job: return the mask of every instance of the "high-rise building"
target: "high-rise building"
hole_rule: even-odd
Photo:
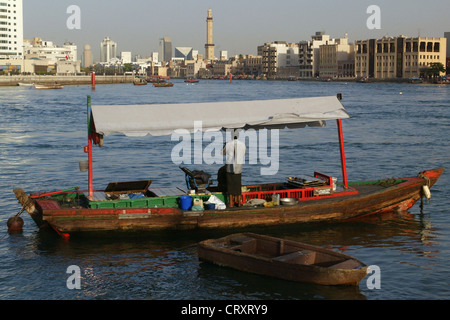
[[[8,58],[12,56],[23,56],[23,7],[22,0],[0,0],[0,58]]]
[[[90,45],[88,44],[87,43],[84,47],[83,56],[83,67],[90,67],[92,64],[93,66],[93,56]]]
[[[100,61],[103,62],[109,62],[112,58],[116,58],[117,56],[117,43],[113,41],[108,37],[104,37],[106,38],[101,42],[100,47]]]
[[[205,59],[208,60],[214,60],[214,52],[215,46],[213,43],[213,25],[212,10],[208,8],[208,14],[206,22],[207,22],[207,41],[205,45]]]
[[[172,58],[172,45],[171,38],[168,36],[164,36],[164,37],[160,39],[159,46],[159,58],[163,60],[160,61],[169,62]]]

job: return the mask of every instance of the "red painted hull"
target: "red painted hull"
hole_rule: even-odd
[[[352,192],[325,196],[321,198],[301,201],[296,205],[289,206],[228,208],[223,210],[187,211],[172,207],[107,209],[75,208],[62,208],[57,201],[41,198],[33,199],[29,197],[20,189],[14,190],[18,199],[39,226],[49,225],[63,236],[79,232],[132,230],[179,229],[212,228],[230,228],[263,225],[274,225],[317,222],[337,222],[348,221],[372,214],[379,214],[396,210],[403,211],[413,206],[423,195],[423,186],[433,186],[445,169],[435,169],[421,172],[418,177],[397,178],[395,183],[390,183],[389,179],[370,182],[348,183]]]

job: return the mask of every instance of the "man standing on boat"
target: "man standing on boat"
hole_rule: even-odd
[[[239,134],[238,130],[234,130],[233,135],[233,140],[226,143],[222,151],[222,154],[226,155],[226,191],[229,197],[229,206],[232,207],[236,205],[240,206],[242,201],[241,188],[242,184],[241,181],[242,167],[244,163],[245,159],[246,149],[245,143],[238,140]]]

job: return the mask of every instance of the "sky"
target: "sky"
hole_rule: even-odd
[[[152,52],[158,51],[159,39],[166,35],[171,38],[173,47],[191,47],[203,54],[206,41],[206,24],[207,10],[212,8],[213,22],[213,41],[215,45],[215,55],[218,56],[220,50],[228,51],[228,57],[240,54],[257,54],[257,47],[267,42],[279,41],[296,42],[308,40],[318,31],[322,31],[334,38],[343,38],[347,32],[350,41],[404,35],[408,37],[443,37],[445,32],[450,31],[449,17],[450,7],[450,0],[317,0],[313,1],[289,0],[112,0],[23,0],[24,12],[24,39],[31,39],[36,36],[61,46],[66,41],[76,43],[80,55],[85,44],[91,45],[95,60],[99,58],[100,42],[107,36],[118,44],[118,52],[129,51],[134,55],[148,56]],[[80,8],[80,29],[68,29],[67,22],[73,15],[66,10],[73,4]],[[367,20],[372,20],[374,11],[367,13],[367,8],[373,4],[380,8],[379,29],[368,29]]]

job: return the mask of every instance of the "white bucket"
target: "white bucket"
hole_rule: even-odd
[[[81,160],[79,161],[79,165],[80,171],[84,172],[89,170],[89,165],[88,160]]]
[[[332,177],[332,190],[333,192],[336,191],[337,179],[336,177]]]

